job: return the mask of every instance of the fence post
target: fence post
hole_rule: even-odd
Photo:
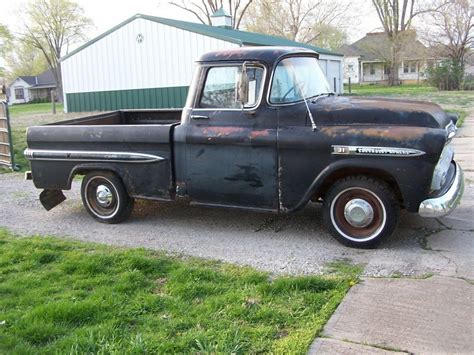
[[[50,95],[51,95],[52,109],[53,114],[56,114],[56,110],[55,95],[55,90],[51,90]]]
[[[333,80],[334,92],[336,93],[337,92],[336,81],[336,77],[334,77]]]
[[[349,94],[351,94],[351,79],[350,75],[348,79],[349,89]]]

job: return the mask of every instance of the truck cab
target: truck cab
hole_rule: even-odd
[[[337,96],[332,91],[318,63],[318,54],[307,49],[282,47],[248,47],[205,54],[198,60],[185,107],[177,112],[168,110],[123,111],[94,116],[47,126],[33,127],[28,130],[28,148],[25,154],[32,162],[32,178],[38,188],[44,189],[41,201],[49,209],[64,200],[61,191],[70,188],[72,177],[78,174],[85,175],[81,192],[85,207],[93,217],[102,222],[117,223],[129,216],[135,198],[147,198],[170,201],[183,197],[195,205],[226,207],[276,213],[287,213],[299,211],[310,201],[322,202],[325,221],[332,235],[347,246],[372,247],[393,233],[398,222],[400,209],[433,217],[445,215],[453,210],[461,198],[463,186],[462,169],[453,161],[453,151],[449,144],[456,132],[455,119],[436,105],[422,102]],[[182,116],[179,122],[169,119],[178,113]]]

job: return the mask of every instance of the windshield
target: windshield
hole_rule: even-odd
[[[291,57],[282,60],[276,67],[271,87],[270,96],[270,103],[278,104],[287,103],[292,103],[300,101],[304,98],[310,98],[320,94],[331,93],[331,88],[315,57]]]

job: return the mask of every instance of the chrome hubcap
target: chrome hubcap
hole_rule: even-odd
[[[351,200],[345,205],[344,212],[344,216],[347,222],[354,227],[363,228],[369,225],[373,220],[374,216],[374,212],[372,206],[368,202],[360,198],[356,198]]]
[[[103,207],[109,207],[111,204],[113,199],[113,195],[112,193],[108,187],[104,185],[99,185],[96,190],[96,199],[99,205]]]

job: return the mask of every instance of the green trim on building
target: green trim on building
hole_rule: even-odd
[[[158,17],[140,14],[137,14],[126,20],[74,50],[60,59],[62,61],[70,57],[89,46],[134,20],[140,18],[196,33],[234,43],[242,46],[246,45],[267,46],[287,46],[308,48],[321,54],[325,54],[337,56],[344,56],[342,54],[318,47],[290,40],[285,38],[263,34],[232,29],[220,27],[216,27],[203,24]]]
[[[112,110],[125,109],[168,108],[180,108],[184,107],[189,86],[182,86],[180,87],[152,88],[144,89],[119,90],[115,91],[88,92],[80,93],[67,93],[66,96],[68,112],[106,111]]]

